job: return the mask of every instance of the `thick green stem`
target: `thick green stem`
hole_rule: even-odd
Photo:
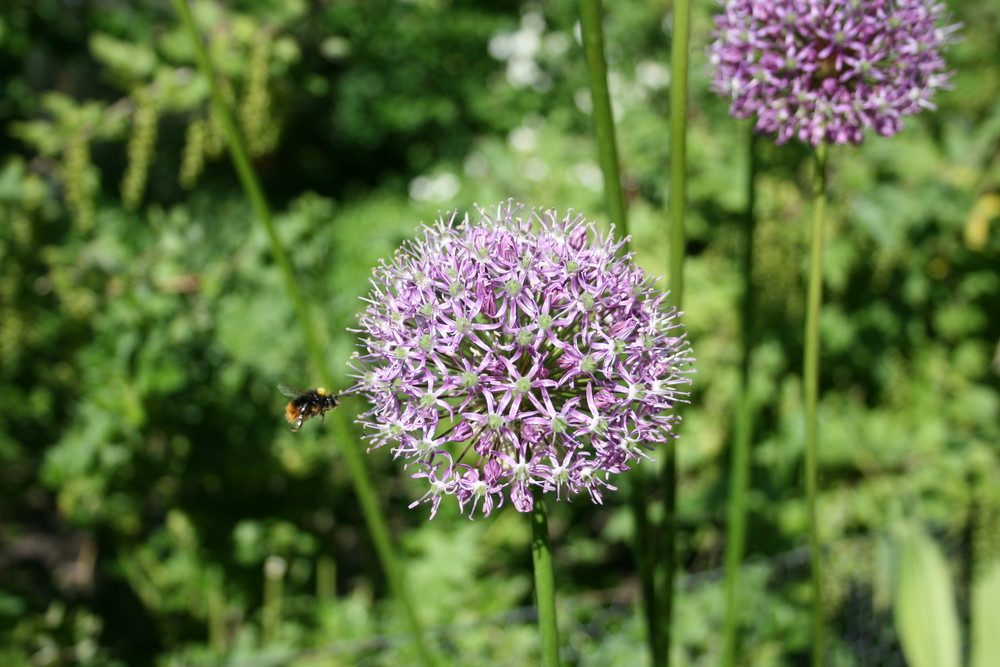
[[[599,161],[603,175],[608,212],[612,222],[618,225],[623,236],[628,234],[628,230],[620,175],[612,107],[609,98],[601,16],[601,0],[581,0],[581,29],[593,110],[594,128],[599,154]]]
[[[264,194],[248,156],[244,141],[227,106],[218,83],[218,77],[210,61],[186,0],[172,0],[176,12],[183,27],[189,35],[194,46],[197,64],[208,84],[213,105],[225,132],[231,157],[241,183],[257,218],[266,230],[274,257],[279,267],[287,293],[296,313],[311,361],[325,384],[332,385],[326,358],[315,330],[307,303],[299,287],[289,258],[279,239]],[[422,628],[418,621],[390,540],[388,531],[359,449],[353,441],[342,411],[336,411],[332,419],[336,441],[341,447],[367,527],[390,585],[409,625],[417,648],[425,664],[434,665],[435,661],[424,640]]]
[[[820,346],[819,323],[822,299],[823,245],[826,193],[826,172],[827,146],[822,143],[817,147],[814,180],[813,222],[811,227],[810,256],[804,354],[805,434],[805,484],[807,503],[809,549],[810,555],[812,598],[813,666],[820,667],[823,663],[823,613],[821,560],[817,513],[817,467],[819,371],[819,354]]]
[[[726,611],[724,633],[723,665],[729,667],[735,663],[739,610],[737,595],[741,562],[745,552],[747,519],[747,494],[750,476],[750,452],[753,427],[753,410],[750,392],[750,358],[754,343],[754,310],[755,306],[753,278],[754,237],[755,221],[754,213],[755,193],[754,183],[756,168],[755,158],[756,136],[748,124],[748,159],[747,198],[745,216],[745,236],[741,269],[744,289],[741,310],[741,326],[740,393],[736,413],[733,449],[730,464],[730,488],[727,512],[727,526],[725,564],[725,589]]]
[[[613,115],[608,89],[601,17],[602,9],[600,0],[581,0],[581,29],[593,109],[594,129],[605,187],[606,203],[611,220],[617,224],[622,234],[627,236],[628,226],[620,175]],[[633,552],[639,575],[643,610],[646,617],[647,637],[654,665],[662,662],[661,645],[658,641],[659,628],[654,566],[652,529],[648,515],[649,491],[642,471],[637,469],[632,476],[629,491],[634,530]]]
[[[531,516],[532,536],[532,554],[534,570],[536,602],[542,650],[541,664],[545,667],[559,667],[559,643],[556,611],[554,574],[548,526],[543,494],[536,492]]]
[[[276,556],[270,556],[265,561],[263,569],[264,579],[264,589],[261,625],[261,644],[266,646],[276,641],[279,629],[282,621],[283,607],[284,579],[287,572],[287,565],[283,558]]]
[[[676,440],[671,440],[666,445],[663,454],[662,481],[664,512],[660,547],[656,552],[657,557],[654,566],[659,570],[653,574],[658,584],[656,596],[658,604],[658,631],[653,639],[655,661],[656,665],[670,665],[670,648],[672,640],[672,620],[674,604],[674,584],[676,576],[676,543],[677,469]]]
[[[670,235],[669,287],[673,303],[679,310],[682,306],[683,285],[683,270],[686,242],[684,224],[686,209],[686,114],[688,98],[688,59],[690,32],[690,6],[688,0],[675,0],[674,7],[671,60],[670,119],[670,187],[669,195]]]
[[[651,526],[648,515],[649,493],[645,472],[641,469],[635,469],[630,476],[629,497],[635,530],[633,549],[639,575],[641,600],[646,622],[647,640],[654,665],[662,662],[661,645],[658,641],[659,635],[659,614],[655,586],[655,573],[653,561],[653,544]]]
[[[675,0],[674,6],[671,59],[670,124],[670,189],[669,193],[670,237],[669,287],[673,304],[681,310],[683,299],[683,268],[686,243],[684,225],[686,210],[686,116],[688,97],[688,59],[690,35],[690,5],[688,0]],[[661,546],[659,588],[662,659],[658,664],[669,665],[671,653],[674,585],[676,575],[677,469],[676,439],[665,450],[662,475],[664,518]]]

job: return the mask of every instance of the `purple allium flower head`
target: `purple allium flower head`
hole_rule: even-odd
[[[509,499],[520,512],[533,508],[533,491],[554,493],[560,500],[584,491],[598,504],[611,479],[667,440],[679,417],[669,411],[687,395],[681,388],[689,382],[690,350],[677,314],[629,255],[620,253],[623,243],[600,233],[580,215],[559,218],[553,210],[523,214],[523,206],[509,201],[490,211],[481,210],[477,222],[446,215],[376,268],[367,308],[359,318],[362,350],[351,362],[357,384],[350,389],[368,397],[374,406],[360,418],[372,448],[387,446],[430,486],[419,502],[430,502],[432,519],[444,495],[455,495],[462,510],[489,514]]]
[[[881,136],[891,136],[902,129],[902,117],[935,107],[930,100],[937,89],[948,87],[949,76],[941,51],[954,40],[959,24],[949,24],[945,7],[934,0],[723,0],[724,11],[717,15],[709,57],[714,71],[713,90],[732,99],[730,114],[738,118],[756,117],[756,131],[763,134],[777,133],[776,143],[783,143],[794,137],[808,144],[862,142],[864,128],[872,128]]]

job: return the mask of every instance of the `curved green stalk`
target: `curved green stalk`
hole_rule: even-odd
[[[823,244],[826,192],[826,173],[827,147],[824,142],[816,148],[813,218],[811,229],[810,256],[804,354],[804,385],[806,418],[805,441],[805,483],[807,502],[809,547],[811,571],[813,644],[812,659],[814,667],[821,667],[823,663],[823,615],[821,559],[816,507],[817,493],[818,392],[819,372],[819,320],[822,300]]]
[[[737,594],[741,562],[745,552],[747,517],[747,493],[750,475],[750,451],[753,428],[753,410],[750,392],[750,358],[754,342],[754,301],[753,268],[755,218],[754,214],[756,161],[755,156],[757,137],[748,123],[748,157],[747,198],[745,216],[745,236],[742,261],[743,285],[743,299],[741,307],[741,325],[740,394],[736,411],[733,448],[730,464],[730,486],[727,512],[725,566],[725,592],[726,610],[723,638],[723,666],[730,667],[735,663],[739,610]]]
[[[681,310],[683,301],[683,269],[686,242],[684,227],[686,207],[686,116],[688,97],[688,61],[690,34],[690,5],[688,0],[675,0],[674,7],[671,59],[670,124],[670,189],[669,194],[670,236],[669,286],[673,305]],[[676,573],[677,453],[675,439],[665,451],[662,476],[664,517],[659,595],[661,607],[661,629],[664,658],[662,664],[668,665],[670,661],[674,594],[674,584]]]
[[[611,221],[620,227],[622,236],[628,235],[628,229],[621,183],[613,116],[608,90],[601,15],[601,0],[581,0],[581,29],[588,74],[589,89],[591,94],[595,133],[604,183],[606,200]]]
[[[537,612],[542,648],[542,667],[558,667],[560,663],[558,629],[556,612],[554,575],[549,532],[543,494],[536,492],[531,516],[532,540],[531,544],[534,574]]]
[[[627,236],[628,226],[621,183],[613,115],[608,89],[601,18],[602,9],[600,0],[581,0],[581,29],[593,109],[594,129],[605,188],[607,206],[610,219],[619,225],[622,235]],[[648,515],[649,492],[643,470],[637,469],[631,476],[628,491],[634,529],[633,551],[640,581],[640,591],[647,629],[647,637],[653,664],[663,663],[662,645],[659,641],[659,626],[654,567],[652,528]]]
[[[209,85],[212,102],[225,131],[231,156],[242,186],[258,219],[266,230],[273,254],[281,272],[286,291],[294,307],[311,361],[325,384],[332,384],[324,353],[317,337],[308,306],[299,287],[289,258],[279,239],[262,189],[248,157],[244,142],[222,95],[214,69],[208,57],[186,0],[172,0],[180,21],[192,40],[198,66]],[[341,446],[367,527],[390,585],[409,625],[417,648],[425,664],[434,665],[435,661],[424,640],[422,627],[418,621],[399,566],[393,551],[388,531],[358,447],[354,445],[342,412],[338,411],[331,414],[336,440]]]

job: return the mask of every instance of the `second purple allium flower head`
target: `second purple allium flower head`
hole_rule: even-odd
[[[949,76],[941,51],[953,40],[958,24],[947,24],[945,7],[934,0],[724,0],[724,11],[718,15],[709,57],[714,69],[713,90],[732,99],[730,113],[737,118],[756,116],[756,131],[767,134],[776,133],[778,144],[794,138],[817,147],[820,143],[861,143],[865,127],[887,137],[901,130],[903,116],[934,108],[931,100],[936,90],[947,86]]]
[[[358,382],[353,389],[369,398],[374,406],[360,418],[373,448],[387,446],[430,485],[422,501],[431,503],[432,518],[445,494],[456,496],[461,508],[488,514],[508,498],[520,512],[532,509],[534,492],[554,493],[558,499],[585,491],[599,504],[613,474],[624,471],[670,437],[678,416],[669,412],[685,395],[691,356],[677,313],[611,236],[599,234],[582,216],[559,218],[554,211],[523,213],[522,206],[507,201],[474,222],[451,215],[422,230],[422,238],[401,248],[392,260],[376,268],[367,308],[360,318],[363,351],[351,362]]]

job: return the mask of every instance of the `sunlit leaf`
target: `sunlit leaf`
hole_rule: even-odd
[[[897,567],[893,597],[894,620],[905,657],[910,667],[960,667],[960,636],[951,577],[944,557],[937,545],[919,528],[912,525],[903,525],[898,530],[896,539],[897,555]]]
[[[971,654],[970,667],[989,667],[996,664],[1000,656],[1000,560],[994,560],[973,583],[971,619]]]

